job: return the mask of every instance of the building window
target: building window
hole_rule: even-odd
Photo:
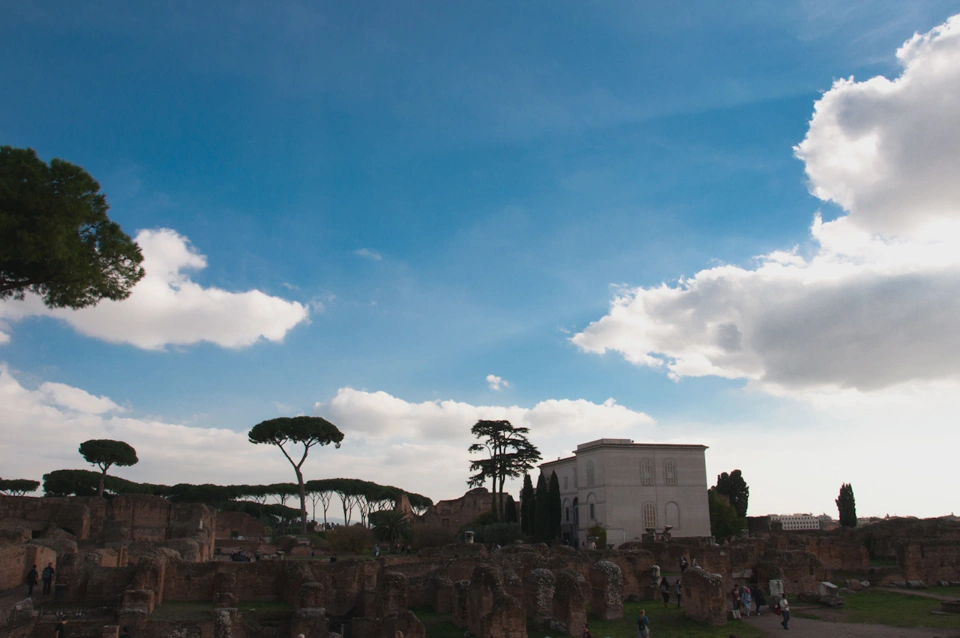
[[[641,459],[640,468],[641,481],[642,485],[654,485],[654,473],[652,460],[648,458]]]
[[[567,490],[568,488],[568,476],[566,475],[564,475],[563,480],[563,484],[564,490]]]
[[[564,521],[569,524],[570,521],[570,504],[569,500],[564,500],[563,506],[564,512]]]
[[[664,461],[663,468],[664,485],[677,485],[677,467],[676,462],[672,459],[668,459]]]
[[[592,493],[588,495],[588,503],[589,521],[594,522],[596,519],[596,508],[595,504],[596,500],[595,496]]]
[[[589,517],[592,522],[596,519],[595,514],[595,504],[590,502],[589,507],[589,512],[590,516]]]
[[[655,504],[651,502],[648,502],[644,504],[642,511],[643,515],[643,525],[645,530],[656,529],[657,527],[657,509]]]
[[[587,487],[593,487],[595,482],[595,477],[594,462],[589,460],[586,465],[586,473]]]
[[[674,502],[667,502],[665,509],[665,526],[669,526],[676,530],[680,530],[680,513],[678,504]]]

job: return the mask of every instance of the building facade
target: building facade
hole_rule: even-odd
[[[822,526],[820,518],[810,515],[773,515],[769,517],[771,523],[779,524],[783,531],[820,530]]]
[[[706,445],[645,444],[626,439],[602,439],[579,445],[574,456],[542,464],[539,468],[547,481],[555,471],[560,482],[562,538],[574,547],[584,547],[588,529],[599,523],[607,530],[607,543],[616,546],[623,542],[639,538],[649,531],[660,533],[666,531],[676,537],[709,537],[710,529],[705,460]]]

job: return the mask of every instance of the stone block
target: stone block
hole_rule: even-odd
[[[120,613],[123,614],[139,614],[148,615],[153,612],[155,604],[155,594],[153,590],[147,589],[129,589],[124,591],[122,599]]]
[[[591,590],[591,610],[602,619],[608,620],[623,618],[623,608],[622,585],[623,581],[622,572],[616,564],[606,560],[592,564],[589,569]]]
[[[119,638],[120,625],[107,625],[103,627],[101,634],[101,638]]]
[[[834,596],[838,595],[838,588],[835,584],[828,582],[824,581],[819,583],[818,593],[822,596]]]
[[[956,614],[960,614],[960,599],[954,599],[950,600],[941,600],[941,610],[946,613]]]
[[[861,581],[854,579],[847,579],[845,583],[846,588],[853,592],[857,592],[861,591],[863,587]]]
[[[524,581],[524,596],[527,615],[542,624],[548,623],[552,615],[556,578],[550,570],[542,568],[537,568],[528,572]]]
[[[697,622],[717,626],[725,625],[727,619],[726,608],[727,599],[723,586],[723,577],[718,574],[712,574],[699,567],[693,567],[686,570],[683,574],[681,580],[683,592],[683,604],[686,615]]]
[[[559,571],[556,576],[552,615],[555,621],[560,625],[563,632],[572,635],[577,635],[581,627],[587,620],[587,606],[588,600],[583,592],[586,585],[584,577],[572,569],[567,568]]]
[[[329,621],[323,608],[301,608],[295,612],[291,622],[291,635],[296,636],[302,634],[307,638],[327,638],[329,631]]]
[[[907,588],[914,589],[924,589],[927,587],[923,581],[919,580],[910,580],[906,582]]]
[[[377,617],[382,618],[399,613],[406,609],[406,577],[398,572],[384,572],[377,581],[375,610]]]

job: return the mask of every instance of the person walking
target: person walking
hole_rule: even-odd
[[[740,588],[739,584],[735,584],[731,592],[731,597],[733,606],[732,607],[733,610],[738,610],[740,605]]]
[[[581,638],[592,638],[592,634],[589,629],[588,623],[584,623]]]
[[[680,562],[679,562],[681,574],[688,568],[689,564],[687,559],[685,555],[681,555]]]
[[[748,617],[751,615],[752,599],[751,591],[749,587],[744,586],[741,591],[741,596],[740,601],[742,608],[742,613],[745,613]]]
[[[668,607],[670,596],[670,589],[668,580],[664,576],[660,583],[660,590],[663,601],[664,608]]]
[[[637,634],[638,638],[649,638],[650,634],[650,622],[649,617],[646,616],[644,609],[641,609],[637,621]]]
[[[756,607],[756,615],[759,616],[761,615],[761,607],[767,603],[765,599],[762,591],[759,586],[754,586],[752,593],[753,597]]]
[[[43,584],[42,594],[45,595],[51,593],[52,583],[55,575],[55,571],[51,561],[44,569],[41,576]]]
[[[679,577],[676,582],[674,592],[676,596],[677,602],[677,607],[680,608],[682,599],[682,585],[681,580]]]
[[[66,620],[61,618],[54,628],[54,638],[66,638]]]
[[[32,597],[32,593],[34,588],[39,581],[39,573],[37,570],[37,566],[38,565],[34,564],[27,574],[26,579],[26,583],[28,587],[28,597]]]
[[[782,593],[778,603],[782,618],[781,624],[785,630],[789,628],[788,624],[790,619],[790,609],[786,594]]]

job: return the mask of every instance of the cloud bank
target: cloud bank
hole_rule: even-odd
[[[751,386],[773,393],[809,396],[817,393],[868,392],[923,382],[960,380],[960,344],[955,327],[960,324],[960,179],[960,126],[960,15],[928,33],[915,36],[896,53],[904,71],[896,79],[840,80],[817,102],[806,137],[794,150],[805,165],[812,194],[843,206],[847,215],[825,223],[818,214],[812,226],[810,246],[761,255],[751,267],[724,265],[702,271],[676,284],[623,289],[612,301],[609,312],[571,339],[586,352],[617,351],[633,364],[665,369],[672,378],[710,376],[749,380]]]
[[[104,301],[94,307],[77,310],[47,309],[38,297],[30,295],[22,302],[8,301],[0,303],[0,344],[9,341],[9,323],[33,316],[51,316],[65,321],[81,334],[114,343],[124,343],[148,350],[158,350],[170,345],[189,345],[204,341],[230,348],[249,346],[262,339],[279,343],[293,327],[308,319],[307,306],[254,290],[238,293],[200,285],[191,280],[187,272],[201,270],[207,266],[206,258],[191,245],[188,239],[169,229],[142,230],[135,238],[143,251],[145,276],[134,288],[129,298],[120,302]]]

